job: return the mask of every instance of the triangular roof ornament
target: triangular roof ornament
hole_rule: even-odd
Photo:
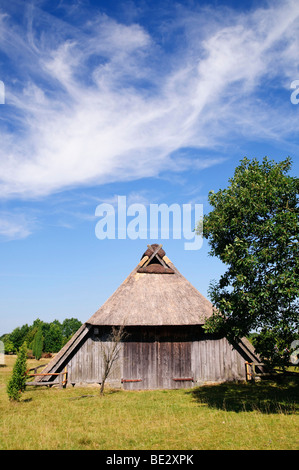
[[[174,273],[173,269],[169,267],[166,261],[169,259],[165,256],[165,252],[162,248],[163,245],[153,244],[151,245],[147,245],[148,248],[144,254],[139,265],[138,273],[166,274],[172,274]]]

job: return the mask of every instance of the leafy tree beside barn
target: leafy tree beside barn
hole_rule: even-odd
[[[210,286],[211,299],[216,308],[213,316],[205,326],[211,332],[222,330],[230,338],[246,336],[252,331],[258,332],[255,342],[256,351],[273,363],[288,360],[292,341],[298,337],[298,301],[299,293],[298,204],[299,178],[290,175],[291,162],[289,158],[277,163],[265,157],[261,163],[256,160],[243,159],[230,180],[227,188],[209,192],[209,201],[213,210],[203,218],[203,234],[210,244],[210,254],[219,258],[227,268],[224,274]],[[196,230],[199,234],[200,225]]]

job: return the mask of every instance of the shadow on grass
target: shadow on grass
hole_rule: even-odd
[[[226,383],[215,385],[207,385],[195,388],[187,392],[199,403],[214,408],[222,410],[238,412],[251,411],[258,411],[262,413],[271,413],[294,414],[299,412],[299,374],[298,377],[287,378],[287,377],[274,381],[264,381],[256,383]]]

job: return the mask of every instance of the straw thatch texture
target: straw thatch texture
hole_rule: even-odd
[[[91,318],[86,323],[94,325],[125,325],[129,326],[172,325],[195,325],[204,324],[206,319],[211,316],[213,308],[211,303],[192,286],[178,271],[166,256],[162,259],[167,260],[167,265],[175,272],[172,274],[167,274],[143,273],[137,272],[142,266],[147,258],[145,257],[115,292]]]

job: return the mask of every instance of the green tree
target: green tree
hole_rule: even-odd
[[[49,326],[49,327],[46,331],[44,338],[44,347],[45,351],[50,352],[57,352],[61,349],[63,337],[62,336],[61,326],[57,320],[54,320]]]
[[[62,324],[62,333],[63,337],[67,340],[70,339],[81,326],[82,324],[78,319],[74,318],[69,318],[71,319],[65,319]]]
[[[4,345],[4,348],[5,354],[14,353],[15,351],[15,349],[13,343],[10,341],[9,336],[10,335],[6,335],[3,341]]]
[[[26,376],[27,364],[27,345],[25,341],[21,347],[20,347],[16,361],[14,365],[12,374],[11,378],[8,383],[7,387],[7,391],[10,401],[19,401],[22,393],[25,389]]]
[[[26,336],[26,340],[28,347],[32,349],[33,348],[33,344],[34,338],[39,328],[43,328],[44,323],[38,318],[37,318],[29,328],[29,330]]]
[[[43,328],[39,327],[34,337],[33,341],[33,345],[32,350],[33,354],[38,361],[41,358],[43,350],[43,340],[42,329]]]
[[[256,342],[256,349],[263,357],[274,358],[286,356],[284,353],[298,330],[299,258],[298,241],[298,196],[299,182],[298,178],[290,176],[291,162],[289,158],[277,163],[265,157],[261,163],[256,160],[243,159],[230,180],[227,189],[209,193],[209,201],[213,210],[204,217],[202,226],[197,226],[197,234],[202,227],[204,237],[209,241],[211,256],[217,256],[228,268],[224,274],[210,286],[210,297],[216,309],[211,319],[207,322],[206,329],[211,332],[223,331],[232,339],[249,334],[252,329],[258,331],[260,340]]]
[[[21,327],[18,327],[13,330],[10,334],[10,340],[13,344],[16,351],[18,351],[26,339],[26,335],[27,335],[29,331],[29,327],[28,324],[26,324]]]

